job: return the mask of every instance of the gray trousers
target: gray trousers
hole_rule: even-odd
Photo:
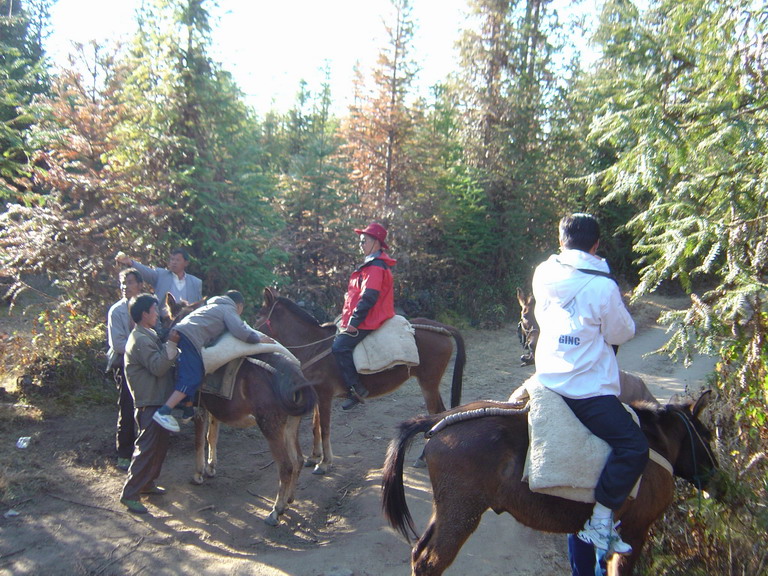
[[[121,499],[138,500],[142,489],[151,485],[159,475],[168,449],[170,432],[154,421],[152,416],[161,406],[148,406],[135,409],[136,426],[139,433],[136,440],[131,462],[123,489]]]

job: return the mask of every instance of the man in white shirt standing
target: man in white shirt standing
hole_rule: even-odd
[[[166,294],[170,292],[178,301],[183,300],[189,303],[194,303],[202,300],[202,279],[185,272],[189,262],[189,253],[183,248],[173,248],[170,253],[168,268],[151,268],[136,261],[122,252],[117,254],[116,261],[122,265],[136,267],[146,282],[153,286],[154,293],[160,304],[160,312],[161,320],[169,317],[169,312],[165,307]]]
[[[622,541],[613,522],[613,512],[621,507],[644,469],[648,459],[648,444],[646,438],[617,398],[620,392],[619,371],[614,349],[634,337],[635,327],[605,260],[596,255],[600,233],[597,220],[592,215],[577,213],[563,218],[559,224],[560,253],[552,256],[536,268],[532,284],[536,302],[535,315],[540,327],[535,359],[537,377],[543,385],[561,395],[577,417],[592,433],[606,441],[612,449],[595,489],[596,503],[591,517],[577,536],[582,541],[605,553],[630,554],[632,547]]]
[[[135,324],[129,314],[128,302],[143,291],[143,280],[139,272],[134,268],[129,268],[121,271],[119,275],[122,298],[113,304],[108,313],[107,326],[108,343],[109,347],[107,358],[107,373],[111,372],[118,390],[118,413],[116,439],[117,459],[117,467],[123,470],[128,470],[133,452],[136,435],[134,413],[134,403],[125,378],[124,367],[124,354],[129,336]]]

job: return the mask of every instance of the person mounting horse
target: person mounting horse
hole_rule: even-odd
[[[271,338],[251,328],[241,317],[245,304],[242,293],[231,289],[223,295],[214,297],[208,300],[205,306],[195,310],[170,329],[168,340],[177,344],[181,353],[177,368],[175,388],[165,403],[153,416],[154,420],[163,427],[173,432],[179,432],[179,424],[170,413],[179,403],[183,404],[182,422],[188,422],[194,417],[193,399],[203,380],[205,373],[201,349],[227,331],[240,340],[251,344],[264,343],[275,343]]]
[[[532,283],[535,300],[535,316],[541,329],[535,354],[536,376],[542,385],[560,394],[579,420],[594,434],[609,444],[611,451],[595,489],[595,503],[592,515],[578,534],[578,539],[594,546],[599,554],[631,554],[631,546],[622,541],[613,522],[613,511],[621,508],[648,462],[648,442],[638,426],[616,397],[620,394],[619,371],[613,346],[622,345],[634,336],[635,326],[614,280],[609,277],[609,269],[605,260],[596,255],[600,234],[598,221],[590,214],[576,213],[563,218],[559,225],[560,253],[552,256],[536,268]]]
[[[340,332],[333,341],[332,350],[341,374],[348,391],[348,397],[342,404],[342,410],[348,410],[354,407],[370,394],[361,382],[353,358],[353,351],[362,340],[394,315],[393,277],[391,269],[397,262],[384,252],[389,249],[386,242],[387,230],[377,222],[371,222],[364,230],[358,229],[353,230],[360,236],[360,247],[365,259],[350,276],[340,323]]]

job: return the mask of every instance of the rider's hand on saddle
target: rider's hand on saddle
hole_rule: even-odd
[[[356,336],[359,330],[355,327],[350,325],[346,327],[344,331],[350,335],[351,336]]]
[[[180,339],[180,334],[179,332],[175,330],[171,330],[170,335],[169,333],[168,340],[177,344],[179,344],[178,343]]]

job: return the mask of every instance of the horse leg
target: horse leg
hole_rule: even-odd
[[[217,447],[220,427],[220,423],[213,415],[209,413],[209,421],[207,438],[208,448],[208,458],[205,470],[205,475],[208,477],[215,477],[216,473],[217,457]]]
[[[193,483],[199,485],[203,483],[204,479],[205,454],[206,440],[209,423],[208,412],[202,405],[194,417],[195,429],[195,468],[192,480]]]
[[[322,459],[316,465],[312,473],[316,475],[323,475],[331,468],[333,460],[333,456],[330,437],[331,431],[331,411],[332,395],[324,396],[321,395],[318,400],[318,404],[316,408],[316,413],[318,416],[320,435],[322,446]]]
[[[424,533],[412,550],[411,561],[413,576],[440,576],[454,561],[460,549],[469,537],[477,528],[483,513],[488,508],[471,502],[457,500],[444,503],[435,502],[434,510],[428,526]]]
[[[295,498],[295,493],[301,468],[302,454],[299,439],[299,426],[301,421],[301,417],[288,416],[284,431],[284,440],[290,462],[292,467],[293,473],[291,477],[290,485],[286,491],[286,500],[287,504],[292,504]]]
[[[431,374],[420,375],[417,379],[421,389],[428,413],[433,414],[444,412],[446,409],[439,389],[442,377],[447,366],[447,363],[439,367],[434,367],[430,370]]]
[[[268,441],[272,455],[278,467],[279,481],[278,493],[271,511],[267,518],[265,518],[265,523],[271,526],[277,526],[279,522],[279,516],[284,513],[288,503],[288,497],[294,475],[294,468],[285,439],[285,428],[286,424],[284,420],[279,427],[279,430],[262,428],[262,432]],[[288,444],[293,448],[293,444],[290,441]]]
[[[318,405],[315,405],[313,412],[312,426],[313,440],[313,449],[311,455],[305,460],[304,465],[306,467],[315,467],[322,459],[322,453],[321,434],[319,410]]]

